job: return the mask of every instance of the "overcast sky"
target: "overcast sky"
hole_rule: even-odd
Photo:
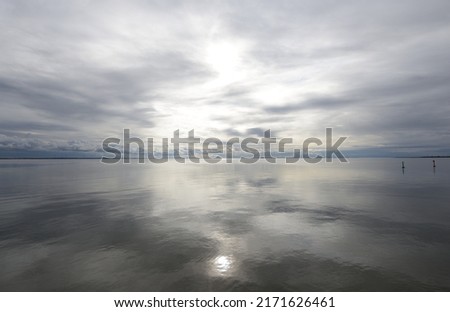
[[[163,1],[27,1],[8,0],[0,2],[0,155],[13,151],[91,151],[97,149],[105,137],[120,136],[123,128],[130,128],[132,134],[147,137],[170,137],[176,128],[185,133],[192,128],[201,137],[213,136],[225,139],[232,136],[257,135],[269,127],[279,137],[293,137],[297,142],[310,136],[324,137],[325,127],[333,127],[335,135],[349,137],[344,147],[367,155],[424,154],[450,154],[450,1]]]

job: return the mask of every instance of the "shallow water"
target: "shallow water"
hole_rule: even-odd
[[[207,164],[157,164],[105,165],[96,160],[0,160],[0,290],[7,291],[270,291],[407,291],[450,290],[450,159],[437,159],[437,169],[433,171],[430,159],[407,159],[405,173],[401,172],[401,159],[350,159],[350,163],[275,165],[261,163],[253,165]]]

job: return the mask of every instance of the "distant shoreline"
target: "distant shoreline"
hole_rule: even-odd
[[[417,157],[404,157],[407,158],[450,158],[450,156],[419,156]]]
[[[82,159],[91,160],[101,160],[101,157],[0,157],[0,160],[84,160]],[[399,158],[408,159],[430,159],[437,158],[435,159],[441,158],[439,159],[446,158],[450,158],[450,154],[445,156],[347,156],[347,158],[388,158],[392,158],[401,159]],[[140,158],[130,158],[131,160]]]

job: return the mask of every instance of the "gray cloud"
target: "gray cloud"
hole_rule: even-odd
[[[325,127],[334,127],[339,135],[349,136],[346,148],[374,153],[372,149],[416,147],[416,155],[447,150],[450,132],[450,88],[450,62],[448,57],[450,28],[450,4],[446,1],[382,1],[366,3],[351,0],[341,4],[334,1],[235,1],[219,2],[187,1],[179,2],[97,1],[93,3],[63,3],[48,0],[38,5],[24,1],[3,1],[0,5],[0,39],[2,44],[0,63],[0,149],[47,150],[96,150],[103,138],[120,134],[123,128],[130,128],[135,135],[159,137],[169,135],[176,129],[196,129],[196,133],[209,136],[261,135],[262,129],[271,129],[279,135],[296,137],[323,136]]]

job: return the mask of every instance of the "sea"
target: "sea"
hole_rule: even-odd
[[[450,159],[436,159],[436,168],[428,158],[351,158],[348,163],[338,162],[310,164],[301,160],[294,164],[270,164],[262,160],[254,164],[227,163],[211,164],[181,164],[173,161],[163,164],[104,164],[95,159],[54,159],[0,160],[0,291],[450,291]]]

